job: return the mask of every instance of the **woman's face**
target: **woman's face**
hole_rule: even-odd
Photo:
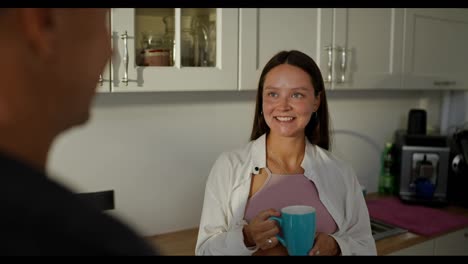
[[[272,69],[265,77],[263,93],[263,115],[272,135],[287,137],[305,137],[305,128],[309,122],[313,113],[317,110],[320,104],[320,97],[315,95],[310,76],[300,68],[289,64],[282,64]]]

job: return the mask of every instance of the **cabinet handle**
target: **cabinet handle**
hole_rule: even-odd
[[[125,33],[121,35],[121,38],[124,42],[124,54],[123,61],[125,68],[125,70],[123,78],[121,80],[127,87],[128,85],[128,70],[129,58],[128,45],[127,41],[128,39],[128,35],[126,30]]]
[[[326,46],[325,49],[327,51],[328,55],[328,65],[327,63],[328,68],[328,72],[327,79],[323,81],[326,83],[331,83],[332,81],[332,69],[333,51],[333,47],[331,46]]]
[[[99,76],[99,81],[98,81],[100,86],[103,86],[103,83],[104,81],[101,73]]]
[[[465,232],[464,234],[464,238],[467,239],[468,239],[468,232]]]
[[[341,53],[341,62],[340,66],[341,70],[341,76],[337,83],[344,83],[345,81],[346,72],[347,60],[347,52],[346,48],[339,48],[339,49]]]
[[[438,86],[447,86],[456,85],[456,82],[454,81],[435,81],[434,80],[433,85]]]

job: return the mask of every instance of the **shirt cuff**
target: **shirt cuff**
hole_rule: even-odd
[[[329,234],[330,236],[334,238],[338,245],[340,249],[341,253],[340,255],[342,256],[351,255],[351,254],[350,250],[347,244],[344,240],[340,238],[335,235]]]
[[[242,222],[237,228],[230,231],[228,233],[229,238],[225,241],[229,241],[228,249],[229,248],[235,248],[239,250],[238,254],[243,255],[251,255],[257,251],[259,247],[255,246],[251,247],[247,247],[244,242],[243,227],[246,223]]]

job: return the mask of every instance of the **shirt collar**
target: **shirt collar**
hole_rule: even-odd
[[[301,166],[304,170],[304,175],[310,179],[315,175],[313,168],[316,166],[315,164],[317,160],[316,155],[317,157],[316,147],[306,138],[305,140],[306,144],[304,157]]]
[[[257,175],[260,171],[260,169],[266,167],[266,134],[264,134],[261,136],[253,142],[252,151],[253,162],[252,165],[252,173]]]
[[[254,141],[252,147],[252,158],[253,156],[252,168],[251,170],[253,174],[258,174],[261,168],[266,168],[266,134],[264,134]],[[309,179],[313,177],[314,173],[313,169],[315,161],[316,154],[316,149],[314,145],[306,138],[306,144],[304,156],[301,166],[304,170],[304,175],[309,178]]]

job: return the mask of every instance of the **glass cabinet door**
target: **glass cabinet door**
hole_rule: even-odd
[[[111,82],[110,66],[111,60],[109,60],[105,67],[103,71],[99,76],[99,77],[96,90],[100,93],[104,93],[112,91],[111,90],[111,85],[110,80]],[[109,8],[109,12],[107,14],[107,23],[108,29],[109,35],[111,31],[111,26],[110,11],[111,11]],[[111,36],[110,35],[107,37],[111,38]]]
[[[114,50],[111,73],[112,77],[112,83],[111,88],[113,92],[152,91],[194,91],[237,90],[238,46],[238,9],[192,8],[152,8],[118,9],[112,9],[112,34]]]

